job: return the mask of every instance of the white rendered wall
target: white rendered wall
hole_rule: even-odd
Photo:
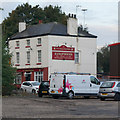
[[[34,68],[47,67],[48,65],[48,58],[47,60],[48,52],[48,44],[47,37],[45,36],[43,37],[39,37],[24,39],[11,40],[9,43],[10,53],[14,54],[13,55],[12,60],[12,62],[15,68],[16,60],[16,52],[19,52],[20,54],[20,66],[17,66],[18,69],[25,68]],[[42,65],[36,65],[36,63],[38,63],[37,51],[40,50],[42,51],[41,56],[42,54],[41,59],[42,57],[41,64]],[[27,58],[26,54],[27,56],[26,52],[29,51],[30,51],[30,65],[24,65],[27,64]],[[32,49],[31,51],[30,48],[26,48],[26,40],[27,40],[30,39],[30,46]],[[38,46],[37,48],[37,38],[41,38],[41,46]],[[20,45],[19,49],[15,49],[16,45],[16,41],[19,41]]]
[[[49,62],[49,70],[50,72],[48,73],[59,72],[72,72],[87,73],[96,74],[96,38],[79,38],[78,41],[76,37],[65,37],[61,36],[63,37],[57,36],[50,36],[49,39],[49,58],[48,56]],[[75,52],[79,52],[80,54],[80,64],[75,64],[75,61],[71,60],[52,60],[52,46],[58,46],[65,45],[65,43],[67,47],[70,47],[71,45],[75,48]]]
[[[68,18],[67,21],[67,33],[71,35],[77,35],[78,22],[76,18]]]
[[[49,35],[47,36],[30,38],[30,45],[32,49],[31,51],[30,48],[26,48],[26,40],[28,39],[22,39],[12,40],[9,42],[10,48],[10,53],[13,53],[12,62],[14,65],[15,68],[16,60],[16,52],[20,52],[20,66],[17,66],[18,69],[33,68],[41,68],[48,67],[49,75],[51,74],[49,73],[60,72],[72,72],[87,73],[96,74],[96,38],[86,38],[82,37],[77,39],[76,37],[62,36],[55,36]],[[52,46],[60,46],[62,45],[66,45],[67,47],[71,47],[71,46],[75,48],[75,52],[79,52],[80,54],[80,63],[76,65],[74,60],[52,60]],[[41,65],[36,65],[37,61],[37,51],[40,50],[42,51],[42,58]],[[30,51],[31,56],[31,60],[30,65],[24,65],[27,63],[27,59],[26,54],[27,51]],[[37,38],[41,38],[42,42],[41,44],[42,46],[37,47]],[[20,41],[20,47],[19,49],[15,49],[16,45],[16,41]]]

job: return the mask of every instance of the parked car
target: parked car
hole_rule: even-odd
[[[37,93],[38,91],[38,90],[40,83],[36,81],[26,81],[22,83],[21,86],[21,90],[29,93]]]
[[[40,85],[39,84],[38,96],[41,97],[44,95],[49,95],[49,81],[42,81]]]
[[[102,101],[106,99],[107,98],[114,98],[116,100],[120,100],[120,82],[118,81],[107,81],[105,82],[104,82],[101,84],[99,92],[99,96]]]
[[[75,74],[69,73],[71,74],[51,74],[50,83],[50,88],[49,93],[54,97],[52,98],[57,98],[61,96],[66,96],[71,99],[75,96],[84,96],[85,98],[89,98],[91,96],[96,96],[98,97],[99,95],[100,81],[94,76],[86,74]]]

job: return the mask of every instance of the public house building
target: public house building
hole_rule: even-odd
[[[70,15],[67,21],[67,25],[63,25],[63,24],[57,22],[53,22],[44,24],[43,23],[26,27],[26,23],[23,22],[19,23],[19,32],[14,35],[9,39],[9,43],[10,53],[12,53],[12,58],[11,63],[12,61],[13,66],[17,68],[17,75],[15,81],[16,84],[19,85],[24,81],[38,81],[40,82],[44,80],[48,80],[51,73],[60,72],[69,72],[86,73],[90,73],[96,75],[96,53],[97,49],[96,40],[97,36],[93,35],[88,32],[81,30],[78,26],[76,15],[72,15],[71,17]]]

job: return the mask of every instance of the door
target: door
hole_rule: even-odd
[[[90,91],[91,95],[94,94],[92,95],[97,95],[99,92],[100,83],[98,79],[96,77],[92,76],[90,76]]]

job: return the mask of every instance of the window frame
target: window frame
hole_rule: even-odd
[[[27,47],[28,46],[30,46],[30,39],[26,40]]]
[[[20,46],[20,42],[18,41],[16,41],[16,47],[19,47]]]
[[[41,63],[42,51],[40,50],[38,50],[37,55],[37,59],[38,63]],[[40,52],[40,53],[39,54],[39,52]]]
[[[80,57],[79,59],[80,53],[79,52],[75,52],[75,64],[79,64],[80,62]]]
[[[37,81],[41,83],[43,80],[43,71],[37,71],[39,72],[34,72],[34,80]]]
[[[30,64],[30,51],[25,52],[27,53],[27,64]]]
[[[20,53],[18,52],[16,52],[16,63],[19,64],[20,62]]]
[[[41,45],[41,38],[38,38],[37,40],[37,44],[40,45]]]
[[[20,74],[16,74],[14,83],[17,84],[21,84],[22,82],[22,75]]]

